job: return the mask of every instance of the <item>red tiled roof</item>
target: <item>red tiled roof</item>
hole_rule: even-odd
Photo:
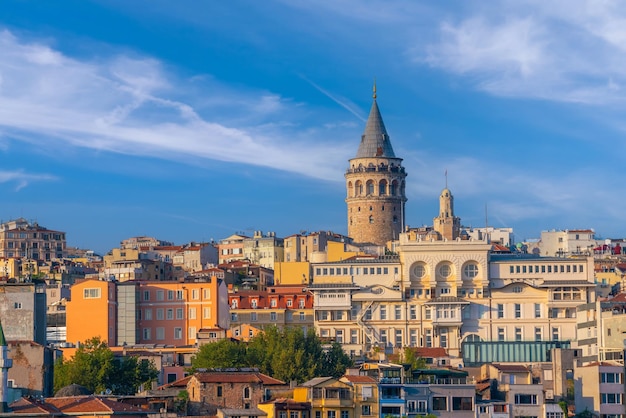
[[[190,375],[185,377],[184,377],[173,382],[168,383],[159,387],[158,386],[158,390],[161,390],[172,387],[186,387],[188,383],[192,376]]]
[[[45,414],[49,414],[52,416],[57,415],[61,415],[61,411],[53,405],[48,404],[42,401],[38,401],[30,398],[25,398],[23,397],[10,404],[11,412],[17,415],[31,416]]]
[[[442,357],[448,357],[448,354],[445,348],[439,347],[419,347],[414,349],[416,354],[421,357],[435,358]]]
[[[516,373],[529,372],[529,369],[525,366],[522,365],[508,364],[492,363],[492,366],[496,368],[500,371],[503,372],[512,373]]]
[[[80,396],[53,398],[47,398],[44,402],[57,408],[65,414],[70,413],[92,413],[105,412],[109,413],[120,412],[142,412],[143,410],[136,406],[111,399],[92,395]]]
[[[345,375],[341,378],[352,383],[376,383],[375,379],[369,376],[357,375]]]
[[[219,372],[201,372],[193,375],[199,382],[204,383],[261,383],[265,385],[285,385],[285,382],[273,378],[258,372]]]

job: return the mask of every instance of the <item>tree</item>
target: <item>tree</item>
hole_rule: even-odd
[[[195,356],[192,359],[192,369],[195,370],[199,368],[218,368],[241,367],[246,366],[246,349],[244,345],[227,339],[224,339],[213,343],[202,345]]]
[[[261,333],[251,339],[247,346],[225,340],[214,343],[203,345],[196,356],[192,360],[192,371],[201,368],[256,367],[261,372],[286,382],[294,381],[303,382],[314,377],[325,376],[339,377],[345,373],[346,368],[352,364],[351,359],[343,351],[340,344],[334,343],[329,349],[325,351],[320,340],[312,329],[305,334],[299,327],[287,328],[281,330],[276,327],[268,327]]]
[[[94,337],[82,343],[71,359],[67,360],[61,358],[55,363],[54,372],[54,388],[56,393],[60,388],[73,384],[78,384],[84,386],[94,393],[100,393],[109,389],[115,394],[125,395],[134,394],[140,385],[155,380],[159,373],[151,362],[140,361],[135,357],[116,358],[105,342],[98,337]]]
[[[403,362],[410,365],[411,371],[426,368],[426,360],[423,358],[417,355],[415,351],[409,347],[405,347],[403,352],[404,356]]]

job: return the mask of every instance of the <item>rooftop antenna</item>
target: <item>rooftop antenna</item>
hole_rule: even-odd
[[[488,228],[488,211],[487,204],[485,204],[485,227]]]
[[[445,179],[445,186],[446,190],[448,188],[448,184],[447,169],[446,169],[444,173]]]

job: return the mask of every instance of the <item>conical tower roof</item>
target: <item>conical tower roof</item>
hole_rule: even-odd
[[[357,153],[356,158],[368,158],[377,157],[396,158],[377,104],[376,86],[374,86],[373,102],[363,135]]]

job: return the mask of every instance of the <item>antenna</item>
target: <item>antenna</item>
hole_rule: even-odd
[[[445,186],[446,190],[448,188],[448,184],[447,169],[445,169],[445,174],[444,172],[445,180]]]
[[[488,228],[488,211],[487,204],[485,204],[485,227]]]

